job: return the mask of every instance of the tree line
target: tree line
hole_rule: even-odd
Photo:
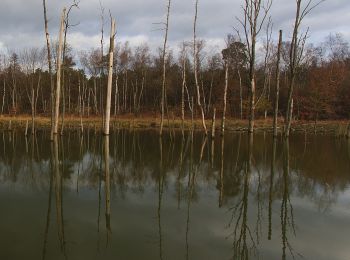
[[[146,42],[132,48],[128,42],[114,42],[115,33],[111,33],[110,50],[104,54],[103,33],[103,21],[100,47],[84,51],[72,49],[67,38],[69,26],[69,14],[79,3],[75,2],[62,16],[62,43],[47,41],[50,48],[50,59],[46,48],[28,48],[16,51],[9,51],[0,56],[0,76],[1,86],[0,114],[15,114],[51,115],[55,102],[57,84],[62,85],[58,102],[63,124],[65,113],[82,117],[105,116],[106,110],[110,111],[111,116],[131,115],[138,117],[142,115],[155,116],[161,115],[162,120],[175,117],[188,118],[202,117],[204,130],[207,131],[204,119],[212,119],[214,111],[224,118],[225,114],[231,118],[246,119],[253,123],[255,118],[284,117],[287,130],[292,120],[348,119],[350,91],[348,86],[350,73],[349,45],[340,34],[330,34],[322,43],[307,43],[308,32],[301,34],[299,27],[303,19],[319,2],[313,5],[311,0],[303,9],[299,0],[297,4],[296,22],[291,41],[282,40],[282,31],[279,42],[273,42],[272,19],[268,16],[272,1],[254,1],[257,5],[249,5],[250,0],[245,2],[243,19],[238,19],[240,27],[226,37],[226,48],[207,49],[205,40],[197,39],[196,30],[198,0],[196,3],[193,41],[181,42],[176,51],[167,46],[168,29],[171,1],[168,2],[165,42],[163,46],[157,50],[151,50]],[[249,123],[249,131],[253,131],[254,125]]]

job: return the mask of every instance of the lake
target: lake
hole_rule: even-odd
[[[216,259],[289,259],[350,260],[350,141],[326,135],[294,134],[286,141],[282,138],[273,139],[270,134],[259,133],[251,137],[241,133],[226,133],[225,138],[217,137],[214,141],[204,136],[202,132],[167,133],[161,138],[153,130],[113,130],[109,137],[104,137],[91,130],[86,130],[83,136],[73,131],[50,142],[48,132],[38,131],[35,136],[24,137],[23,131],[0,132],[0,259],[8,260],[57,259]]]

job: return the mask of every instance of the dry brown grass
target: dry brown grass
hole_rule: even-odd
[[[316,130],[316,132],[332,132],[338,135],[342,135],[345,133],[348,123],[347,121],[339,121],[332,120],[328,121],[320,121],[316,124],[312,121],[294,121],[292,128],[295,131],[304,131],[311,132]],[[111,119],[111,125],[120,128],[137,128],[141,129],[158,128],[160,123],[160,119],[148,115],[137,117],[132,116],[134,115],[125,115],[117,118],[113,117]],[[0,117],[0,129],[9,129],[10,123],[11,121],[11,129],[21,128],[25,128],[27,119],[30,127],[31,119],[30,115],[18,115],[16,116],[4,116]],[[226,121],[226,129],[229,131],[243,131],[247,129],[248,124],[248,120],[240,120],[229,118]],[[102,125],[102,121],[101,117],[90,117],[88,118],[83,118],[83,122],[84,128],[95,128],[99,129]],[[257,131],[262,130],[270,131],[272,128],[272,119],[269,118],[265,120],[261,119],[255,121],[255,126]],[[66,129],[75,129],[80,128],[80,118],[75,116],[67,116],[65,119],[65,123]],[[50,118],[40,116],[35,119],[35,124],[37,129],[46,129],[50,128]],[[165,119],[165,127],[173,129],[181,129],[182,123],[180,118]],[[201,119],[194,119],[194,129],[201,129]],[[186,119],[184,123],[185,130],[191,128],[192,123],[190,119]],[[216,122],[216,129],[220,128],[221,121],[219,118]],[[211,120],[206,120],[207,126],[211,126]],[[278,124],[282,125],[283,123],[282,119],[280,119]]]

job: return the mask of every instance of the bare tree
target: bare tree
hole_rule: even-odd
[[[228,57],[224,57],[225,78],[224,90],[223,105],[222,119],[221,126],[221,135],[224,136],[225,126],[226,113],[227,103],[227,93],[228,87],[229,69],[229,59]]]
[[[118,83],[119,79],[119,60],[120,46],[117,42],[117,44],[114,51],[114,61],[115,79],[115,84],[114,103],[114,115],[116,118],[116,115],[120,113],[120,92]]]
[[[285,136],[288,137],[290,133],[290,131],[293,113],[293,93],[297,71],[298,66],[299,68],[300,61],[303,55],[305,43],[307,37],[308,31],[304,34],[300,34],[299,31],[301,24],[304,19],[311,11],[325,0],[317,1],[311,0],[307,0],[305,7],[302,8],[302,4],[303,0],[296,0],[297,7],[292,39],[290,46],[289,57],[289,78],[288,99],[288,103],[286,111],[285,132]]]
[[[65,82],[65,72],[67,68],[66,59],[67,41],[67,37],[68,29],[73,26],[76,26],[71,24],[70,24],[69,20],[70,16],[69,18],[70,13],[73,8],[79,8],[79,1],[75,0],[73,0],[73,2],[68,9],[66,14],[65,16],[64,25],[65,23],[64,33],[63,48],[63,52],[62,57],[63,55],[63,62],[62,60],[63,65],[62,76],[62,105],[61,124],[61,133],[59,134],[63,135],[64,127],[64,122],[66,105],[65,102],[66,101],[65,96],[66,89]],[[69,98],[70,97],[70,93],[68,93]]]
[[[132,53],[130,48],[129,46],[129,42],[125,42],[121,48],[119,56],[120,67],[121,71],[123,71],[122,75],[123,74],[122,95],[122,109],[120,109],[124,112],[126,112],[127,108],[127,104],[128,84],[128,72]]]
[[[25,88],[28,99],[31,106],[32,124],[32,136],[35,132],[35,121],[37,102],[39,94],[41,83],[41,75],[43,64],[43,52],[37,48],[32,48],[30,49],[24,49],[21,54],[20,58],[22,65],[23,70],[26,76],[26,81],[27,83]],[[28,90],[28,86],[31,88]]]
[[[247,65],[248,59],[247,54],[247,50],[245,45],[242,41],[239,34],[238,34],[234,36],[232,35],[228,35],[227,38],[228,48],[223,50],[225,52],[221,54],[228,56],[226,57],[230,59],[230,67],[237,73],[239,84],[239,98],[240,100],[239,105],[240,119],[243,119],[243,92],[242,75],[242,71]]]
[[[61,76],[62,56],[63,38],[64,24],[66,9],[65,7],[62,12],[61,19],[59,37],[59,42],[57,56],[57,81],[56,86],[55,105],[55,109],[54,113],[55,117],[54,118],[53,133],[55,136],[58,132],[59,111],[60,102],[61,82]]]
[[[160,130],[159,134],[162,135],[163,129],[164,120],[166,92],[166,51],[168,38],[169,20],[170,16],[171,0],[168,0],[167,11],[165,27],[165,32],[163,48],[162,57],[162,63],[163,67],[162,76],[161,105],[161,115]]]
[[[100,67],[100,50],[96,49],[92,49],[91,51],[87,52],[81,52],[79,53],[80,59],[80,61],[84,68],[86,68],[88,72],[91,76],[93,81],[93,87],[89,93],[89,97],[91,93],[93,96],[93,103],[94,113],[97,114],[99,113],[97,97],[97,78],[99,73]],[[90,109],[90,103],[88,100],[88,112]]]
[[[1,58],[0,70],[2,73],[3,79],[3,83],[2,100],[1,109],[1,113],[0,115],[3,116],[5,104],[6,98],[6,78],[4,70],[6,66],[6,58],[4,54]]]
[[[48,28],[47,9],[46,8],[46,0],[43,0],[44,20],[45,31],[47,50],[47,57],[49,70],[50,80],[50,85],[51,93],[50,97],[51,101],[51,129],[50,140],[53,141],[53,132],[54,126],[53,122],[54,116],[54,84],[52,72],[51,52],[50,41],[49,33]]]
[[[141,107],[141,101],[143,97],[144,93],[144,90],[146,82],[147,67],[150,63],[150,59],[149,46],[146,44],[140,44],[142,45],[136,47],[134,53],[134,57],[132,60],[132,68],[134,72],[134,83],[132,83],[133,89],[133,107],[134,113],[136,116],[139,114]]]
[[[245,5],[242,7],[244,15],[242,19],[237,18],[238,21],[243,28],[246,44],[248,50],[249,78],[249,84],[250,98],[249,105],[249,123],[248,132],[253,134],[254,130],[255,109],[256,105],[255,103],[256,95],[256,50],[257,38],[262,29],[269,12],[272,5],[272,0],[245,0]]]
[[[273,26],[271,18],[269,18],[266,27],[266,41],[264,45],[263,50],[265,53],[263,64],[263,88],[260,96],[256,102],[256,106],[263,100],[267,103],[269,103],[270,99],[271,85],[271,80],[273,63],[271,62],[272,58],[272,34]],[[267,104],[265,104],[264,118],[266,119],[267,117]]]
[[[108,81],[107,85],[106,106],[105,112],[104,129],[104,134],[109,136],[110,118],[111,102],[112,86],[113,68],[114,58],[113,54],[114,50],[114,43],[116,31],[116,24],[115,19],[111,18],[111,28],[110,39],[109,58],[109,62]]]
[[[105,10],[102,4],[101,0],[99,1],[100,5],[101,15],[100,14],[101,20],[101,30],[100,49],[100,109],[102,113],[102,127],[104,127],[105,123],[105,114],[103,110],[103,98],[102,98],[104,95],[104,88],[101,87],[101,78],[103,78],[104,74],[104,26],[105,22],[104,17],[104,12]]]
[[[108,245],[110,238],[111,234],[112,234],[110,218],[111,218],[111,205],[110,201],[111,197],[111,178],[110,174],[109,151],[109,135],[105,136],[104,135],[103,144],[104,163],[105,169],[105,216],[106,220],[107,240],[107,245]]]
[[[195,12],[193,28],[193,55],[194,63],[193,61],[194,66],[194,70],[195,82],[197,98],[197,104],[199,107],[201,111],[203,129],[204,129],[206,135],[208,134],[205,120],[205,116],[203,107],[201,101],[201,97],[199,84],[198,75],[198,53],[197,36],[196,32],[197,30],[197,26],[198,8],[198,4],[199,0],[196,0],[195,5]]]
[[[184,131],[185,112],[185,90],[187,82],[186,81],[186,70],[187,66],[186,66],[188,58],[187,55],[187,46],[185,42],[183,42],[181,46],[180,62],[182,65],[182,77],[181,96],[181,113],[182,127],[182,131]]]
[[[215,53],[215,54],[209,56],[207,60],[208,66],[208,71],[210,75],[209,92],[208,101],[206,109],[206,113],[209,113],[211,110],[212,112],[213,96],[214,82],[217,77],[217,71],[220,71],[221,62],[222,58],[219,53]]]
[[[276,137],[277,137],[277,130],[278,116],[279,102],[279,98],[280,78],[280,61],[281,57],[282,39],[282,30],[280,30],[279,33],[279,38],[277,54],[276,73],[276,81],[275,94],[274,109],[273,128],[273,136]]]
[[[79,92],[78,101],[78,105],[80,121],[81,133],[82,135],[83,133],[83,118],[82,120],[84,103],[83,99],[84,87],[82,91],[81,84],[81,80],[79,75],[78,82],[78,94]],[[84,81],[83,84],[84,85]]]

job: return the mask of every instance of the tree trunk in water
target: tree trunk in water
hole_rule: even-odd
[[[282,39],[282,30],[280,30],[279,33],[279,39],[277,55],[276,74],[276,83],[275,96],[274,109],[273,128],[273,136],[276,137],[277,137],[277,130],[279,102],[279,98],[280,78],[280,61],[281,57]]]
[[[64,22],[66,9],[64,8],[62,12],[60,28],[59,39],[59,43],[57,57],[57,77],[56,90],[55,105],[54,118],[53,133],[55,136],[58,132],[59,111],[60,100],[61,84],[61,75],[62,55],[62,48],[63,38]]]
[[[226,106],[227,108],[227,98],[228,80],[228,73],[229,68],[228,61],[225,61],[225,85],[224,90],[223,107],[222,119],[221,130],[221,135],[224,136],[225,126]]]
[[[115,21],[113,18],[111,21],[110,47],[109,54],[109,65],[108,80],[107,87],[106,104],[104,126],[104,133],[105,135],[109,135],[110,121],[111,99],[112,89],[113,66],[113,62],[114,52],[113,54],[114,48],[115,28]]]
[[[110,170],[109,167],[109,136],[105,136],[104,139],[104,154],[105,174],[105,215],[106,219],[107,239],[107,244],[109,241],[109,239],[112,231],[111,230],[110,218],[111,212],[110,200],[111,194]]]
[[[186,80],[186,60],[184,56],[183,67],[183,79],[181,93],[181,113],[182,127],[182,131],[184,131],[184,127],[185,113],[185,103],[184,99]]]
[[[273,192],[274,194],[273,189],[274,179],[276,168],[276,156],[277,140],[275,137],[273,140],[273,144],[271,162],[271,168],[270,179],[269,196],[268,215],[269,222],[268,229],[268,240],[271,240],[272,234],[272,212]]]
[[[251,48],[250,68],[249,72],[250,88],[250,103],[249,120],[249,124],[248,133],[252,134],[254,131],[255,111],[255,99],[256,91],[255,74],[256,48],[256,28],[254,25],[254,30],[252,39]]]
[[[194,54],[193,52],[194,60],[194,69],[195,81],[197,96],[197,104],[199,107],[201,111],[202,122],[203,128],[205,132],[205,135],[207,135],[207,129],[205,121],[205,116],[203,107],[201,103],[201,99],[200,90],[198,79],[198,68],[197,59],[198,54],[196,36],[196,28],[198,12],[198,0],[196,0],[195,9],[195,14],[193,32],[193,42]]]
[[[53,141],[53,132],[54,126],[53,128],[54,112],[54,85],[52,71],[51,54],[50,41],[48,29],[48,22],[47,15],[46,2],[47,1],[43,0],[44,18],[45,34],[46,38],[47,52],[47,57],[49,69],[50,81],[50,87],[51,93],[50,97],[51,105],[51,125],[50,140]]]
[[[164,119],[165,106],[166,90],[166,50],[168,38],[169,18],[170,14],[170,10],[171,0],[168,0],[167,13],[165,28],[165,36],[164,41],[162,58],[163,66],[163,72],[161,96],[161,115],[160,130],[159,135],[161,136],[163,131]]]
[[[288,102],[286,114],[285,131],[285,136],[288,137],[290,132],[292,118],[293,106],[293,91],[295,83],[296,69],[297,65],[298,47],[299,43],[298,36],[298,32],[302,17],[300,20],[300,18],[301,0],[297,0],[297,8],[294,28],[293,33],[292,41],[291,42],[289,58],[290,60],[290,65],[289,71],[290,69],[290,82],[288,92]]]

